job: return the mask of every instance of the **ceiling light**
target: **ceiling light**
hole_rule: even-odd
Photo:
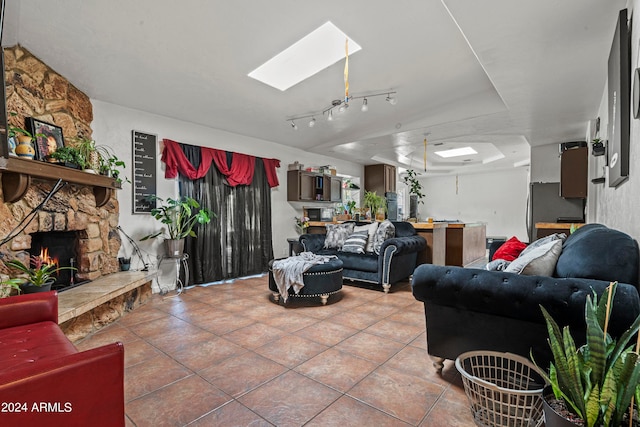
[[[286,121],[293,123],[294,120],[298,120],[310,118],[309,127],[313,127],[315,124],[315,115],[327,115],[327,121],[333,121],[333,110],[336,109],[341,113],[345,112],[349,107],[349,102],[356,99],[362,99],[363,103],[361,109],[364,113],[369,110],[368,99],[386,95],[386,100],[390,102],[394,106],[396,102],[396,98],[390,96],[396,94],[396,92],[382,92],[380,93],[375,93],[359,96],[354,96],[350,97],[345,100],[337,99],[332,100],[330,105],[324,109],[319,111],[301,115],[291,116],[286,119]]]
[[[292,121],[291,122],[291,127],[295,130],[299,129],[298,128],[296,124]]]
[[[397,103],[397,99],[395,97],[391,97],[390,94],[387,94],[387,96],[385,100],[389,102],[392,105],[396,105]]]
[[[446,158],[468,155],[477,154],[477,153],[473,148],[469,147],[462,147],[458,148],[440,151],[436,151],[435,154],[441,157]]]
[[[345,46],[345,39],[348,39],[349,54],[353,54],[362,49],[359,45],[329,21],[307,35],[248,74],[248,76],[283,91],[312,76],[346,57]]]

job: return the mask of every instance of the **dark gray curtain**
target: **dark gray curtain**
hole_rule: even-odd
[[[252,275],[268,271],[268,263],[273,257],[271,217],[271,190],[268,184],[262,160],[256,157],[256,167],[252,184],[245,186],[229,187],[225,178],[213,164],[205,177],[194,181],[179,175],[180,195],[192,197],[217,214],[210,224],[196,227],[197,238],[188,238],[185,244],[185,250],[189,254],[190,284],[198,284]],[[183,152],[196,169],[200,163],[200,147],[180,144]]]

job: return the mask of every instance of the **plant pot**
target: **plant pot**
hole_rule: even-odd
[[[592,155],[595,156],[601,156],[605,154],[605,148],[604,143],[593,143],[592,146]]]
[[[164,241],[166,256],[173,258],[177,258],[181,257],[184,251],[184,239],[178,239],[176,240],[172,239],[168,239]]]
[[[37,286],[29,282],[21,285],[20,286],[21,291],[25,294],[29,294],[43,292],[47,292],[51,290],[51,287],[53,283],[53,281],[49,281],[41,286]]]
[[[376,212],[375,217],[376,221],[383,221],[385,220],[386,216],[384,208],[378,208]]]
[[[547,399],[555,399],[553,393],[551,385],[545,387],[543,391],[543,408],[545,424],[545,427],[574,427],[581,424],[577,424],[566,418],[555,410],[556,409],[552,408]]]
[[[409,207],[409,217],[412,218],[417,218],[418,199],[417,195],[410,195],[409,202],[410,200]]]

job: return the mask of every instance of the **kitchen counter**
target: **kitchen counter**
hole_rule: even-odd
[[[539,222],[535,224],[536,232],[536,238],[538,239],[556,233],[560,233],[564,232],[568,236],[572,227],[578,228],[586,224],[583,223],[547,223]]]

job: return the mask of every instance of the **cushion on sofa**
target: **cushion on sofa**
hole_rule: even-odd
[[[528,275],[551,276],[555,269],[557,261],[562,251],[562,240],[556,239],[554,240],[549,240],[545,243],[538,245],[531,250],[524,252],[507,266],[504,271],[514,273]]]
[[[379,224],[378,222],[374,222],[370,224],[355,226],[354,228],[354,232],[365,231],[368,233],[368,238],[367,243],[365,249],[366,252],[372,252],[374,251],[373,247],[375,235],[377,229]]]
[[[587,224],[578,229],[565,240],[562,253],[556,264],[555,277],[568,277],[594,279],[631,284],[638,287],[639,266],[637,262],[639,254],[638,243],[630,236],[620,231],[610,229],[600,224]]]
[[[326,235],[324,245],[324,249],[336,249],[340,250],[348,236],[352,233],[355,225],[354,223],[345,223],[343,224],[326,224]]]
[[[345,241],[343,245],[341,251],[359,254],[365,254],[365,247],[367,244],[368,237],[368,233],[365,229],[365,231],[353,232]]]
[[[384,241],[391,238],[395,237],[395,226],[388,220],[383,220],[379,225],[376,231],[374,238],[373,248],[375,253],[378,254],[380,253],[380,249]]]
[[[520,241],[517,237],[513,236],[503,244],[500,247],[494,254],[492,260],[502,259],[507,261],[511,261],[515,260],[526,247],[526,244]]]
[[[520,253],[519,257],[526,255],[530,251],[534,250],[536,248],[549,242],[559,240],[564,241],[567,237],[565,233],[555,233],[550,235],[549,235],[536,240],[533,242],[527,245],[525,249]]]
[[[346,270],[354,270],[366,272],[377,272],[379,267],[379,256],[372,253],[358,254],[346,252],[338,252],[339,258],[343,263],[343,268]]]

